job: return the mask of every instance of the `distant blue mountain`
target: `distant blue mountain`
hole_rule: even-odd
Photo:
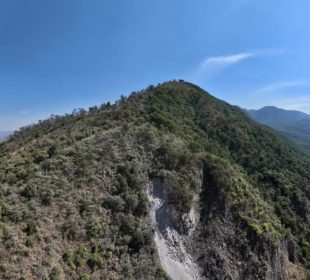
[[[303,150],[310,154],[310,115],[299,111],[281,109],[276,107],[271,106],[267,106],[257,110],[246,110],[247,113],[255,120],[260,123],[267,125],[281,133],[284,136],[298,144]]]
[[[3,139],[7,138],[7,137],[13,133],[12,131],[0,131],[0,141]]]
[[[257,110],[248,110],[248,113],[257,121],[264,124],[271,126],[287,125],[289,123],[294,123],[299,121],[310,120],[310,115],[307,114],[299,111],[281,109],[273,106],[267,106]]]

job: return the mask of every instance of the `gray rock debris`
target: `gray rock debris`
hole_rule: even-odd
[[[154,228],[155,228],[155,241],[162,266],[169,276],[174,280],[200,280],[204,279],[200,274],[200,269],[186,249],[185,245],[187,240],[194,230],[197,220],[194,207],[187,216],[187,223],[193,225],[186,234],[180,234],[173,225],[174,224],[171,220],[171,210],[168,206],[164,189],[164,185],[160,179],[155,179],[150,182],[149,186],[148,195],[151,206],[150,208],[150,212]]]

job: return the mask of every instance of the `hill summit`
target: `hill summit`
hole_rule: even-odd
[[[66,116],[54,116],[35,125],[23,128],[0,145],[0,279],[165,279],[179,280],[206,279],[306,279],[310,261],[310,206],[310,162],[288,143],[269,129],[254,122],[241,110],[213,97],[195,85],[182,81],[172,81],[123,97],[114,104],[108,103],[85,110],[77,110]]]

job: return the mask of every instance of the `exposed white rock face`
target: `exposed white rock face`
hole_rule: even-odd
[[[159,179],[155,179],[150,182],[148,194],[151,205],[151,209],[150,212],[155,230],[155,243],[156,243],[160,260],[163,267],[169,276],[174,280],[200,280],[205,278],[200,276],[200,269],[194,261],[190,254],[186,251],[185,245],[187,240],[193,232],[198,219],[194,207],[192,207],[190,213],[183,215],[183,221],[186,225],[187,229],[187,233],[181,234],[174,228],[175,221],[171,221],[174,217],[173,210],[169,209],[166,199],[163,182]]]

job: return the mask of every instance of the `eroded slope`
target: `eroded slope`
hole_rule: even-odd
[[[304,279],[310,261],[309,228],[310,164],[287,143],[265,128],[251,121],[240,110],[214,98],[195,86],[184,82],[169,82],[123,98],[116,105],[104,104],[99,108],[95,106],[88,111],[80,110],[63,117],[55,116],[32,127],[25,128],[0,146],[0,264],[0,278],[5,279],[127,279],[169,279],[161,266],[161,251],[156,248],[154,237],[168,233],[163,246],[167,245],[166,240],[181,239],[171,255],[185,264],[185,271],[193,271],[194,276],[222,280],[224,276],[239,279]],[[169,206],[169,215],[163,224],[173,224],[172,230],[159,231],[154,235],[147,194],[150,178],[160,178],[165,186],[165,201]],[[192,205],[196,205],[198,221],[193,231],[188,223]]]

